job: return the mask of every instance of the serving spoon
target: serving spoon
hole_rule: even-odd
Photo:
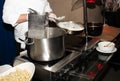
[[[113,42],[111,42],[105,45],[103,46],[106,47],[111,47],[113,44]]]
[[[113,44],[111,43],[113,43],[117,40],[115,39],[114,38],[111,42],[103,46],[105,47],[112,46]],[[111,45],[111,44],[112,44],[112,45]]]

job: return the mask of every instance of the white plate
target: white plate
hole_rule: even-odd
[[[96,46],[96,50],[102,53],[113,53],[117,51],[117,48],[113,48],[115,49],[111,51],[103,51],[101,50],[97,47]]]
[[[0,74],[12,68],[12,66],[7,64],[3,65],[1,65],[0,68]]]
[[[73,31],[79,31],[84,30],[84,27],[80,24],[75,23],[72,21],[68,21],[70,22],[59,22],[58,25],[61,29],[62,28]]]
[[[26,63],[22,63],[13,67],[8,70],[7,70],[0,74],[0,76],[4,76],[7,75],[12,72],[15,72],[17,68],[21,69],[22,70],[28,70],[26,71],[30,72],[31,75],[28,81],[30,81],[32,78],[35,71],[35,65],[33,63],[29,62],[24,62]]]

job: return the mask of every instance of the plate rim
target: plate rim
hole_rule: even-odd
[[[60,24],[69,23],[71,21],[67,22],[59,22],[58,25],[61,29],[62,28],[72,31],[79,31],[84,30],[84,26],[81,24],[73,23],[80,26],[79,27],[82,29],[76,30],[72,30],[68,28],[61,26],[60,25]]]

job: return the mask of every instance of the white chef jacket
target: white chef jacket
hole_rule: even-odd
[[[14,30],[15,34],[15,40],[20,43],[21,43],[21,48],[25,48],[25,45],[23,41],[19,40],[19,38],[23,40],[25,40],[26,36],[25,38],[25,34],[28,30],[28,22],[29,21],[25,22],[19,24],[15,22],[19,19],[18,18],[20,15],[21,14],[29,13],[28,9],[29,11],[29,7],[30,8],[37,11],[37,12],[42,14],[44,12],[52,12],[52,9],[51,9],[48,1],[46,0],[5,0],[5,2],[3,8],[3,15],[2,17],[4,22],[8,24],[11,24],[14,28],[15,26],[15,32]]]

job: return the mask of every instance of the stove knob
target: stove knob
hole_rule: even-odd
[[[103,66],[100,62],[98,65],[97,63],[97,69],[100,70],[101,70]]]
[[[92,71],[90,73],[89,71],[89,75],[92,79],[96,74],[96,73]]]

